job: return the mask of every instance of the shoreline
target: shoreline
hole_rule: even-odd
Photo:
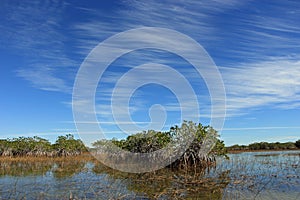
[[[228,154],[235,154],[249,152],[272,152],[287,151],[300,151],[300,149],[260,149],[258,150],[228,150]]]
[[[64,156],[56,157],[38,156],[11,156],[13,157],[5,156],[0,156],[0,162],[7,161],[19,161],[30,162],[41,161],[39,162],[48,161],[65,161],[76,160],[81,161],[79,160],[86,161],[94,161],[95,159],[89,152],[85,152],[79,155]]]

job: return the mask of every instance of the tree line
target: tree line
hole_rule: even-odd
[[[0,139],[0,156],[10,156],[8,157],[17,156],[42,156],[53,157],[62,156],[79,155],[85,151],[87,151],[86,147],[80,139],[75,139],[72,134],[68,134],[64,136],[60,136],[56,139],[55,143],[51,144],[48,140],[37,136],[31,137],[21,137],[10,139]]]
[[[226,148],[229,151],[236,151],[259,150],[289,150],[300,149],[300,139],[295,142],[288,142],[282,143],[278,142],[272,143],[264,142],[260,142],[252,143],[248,145],[240,145],[236,144]]]
[[[234,151],[261,150],[287,150],[300,149],[300,139],[295,142],[287,142],[283,143],[277,142],[273,143],[263,142],[258,142],[247,145],[238,145],[238,144],[227,147],[225,147],[224,142],[219,139],[216,130],[209,126],[204,126],[200,123],[196,124],[192,122],[185,122],[179,127],[177,126],[171,127],[169,131],[163,132],[151,130],[146,131],[129,136],[125,139],[119,140],[114,138],[111,140],[100,140],[93,143],[94,149],[110,153],[114,151],[112,146],[116,146],[129,152],[140,153],[147,153],[156,151],[165,147],[171,143],[183,141],[192,135],[193,139],[181,157],[171,165],[181,166],[184,162],[188,165],[195,165],[201,163],[214,163],[216,156],[222,156],[227,157],[227,151]],[[71,133],[64,136],[59,136],[53,144],[46,139],[37,136],[31,137],[21,137],[10,139],[0,139],[0,156],[41,156],[54,157],[75,155],[79,155],[89,150],[80,139],[75,139]],[[203,154],[203,146],[207,145],[207,141],[216,144],[207,152]]]

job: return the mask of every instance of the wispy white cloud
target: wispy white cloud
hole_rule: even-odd
[[[57,129],[52,129],[53,131],[58,132],[76,132],[77,130],[77,129],[63,128],[55,128]]]
[[[52,73],[53,69],[53,68],[46,67],[42,67],[38,69],[35,69],[21,68],[17,70],[17,75],[32,83],[33,86],[40,89],[48,91],[52,91],[61,92],[71,93],[72,91],[72,87],[67,84],[63,79],[59,78]]]
[[[96,20],[79,24],[75,27],[80,34],[93,36],[94,40],[87,45],[96,45],[98,41],[103,41],[102,37],[121,31],[142,26],[153,26],[171,28],[189,35],[205,46],[217,62],[224,63],[226,67],[220,69],[224,80],[227,93],[227,116],[243,115],[250,112],[249,108],[257,109],[261,106],[274,106],[282,109],[297,108],[299,96],[299,57],[295,55],[299,46],[299,34],[300,26],[296,23],[299,13],[292,2],[272,4],[267,5],[273,12],[265,12],[265,8],[257,7],[254,13],[244,13],[238,10],[247,8],[252,2],[246,1],[242,2],[236,1],[175,1],[162,2],[158,1],[131,1],[124,9],[116,11],[112,20],[116,26],[111,26],[110,22],[100,22]],[[221,18],[224,14],[229,21],[224,22]],[[178,109],[178,106],[169,105],[169,109]],[[142,60],[145,56],[141,55],[137,58]],[[152,41],[158,38],[147,38]],[[85,45],[84,39],[80,45]],[[113,75],[107,79],[114,77],[119,78]],[[192,80],[192,74],[188,77]],[[95,12],[94,16],[100,15]],[[164,62],[162,58],[159,62]]]
[[[57,91],[70,93],[70,86],[69,79],[66,75],[72,72],[67,68],[74,66],[75,62],[67,55],[65,43],[67,42],[68,38],[61,30],[64,10],[67,5],[62,1],[55,0],[53,1],[22,1],[14,2],[5,0],[1,2],[1,22],[0,26],[1,36],[1,47],[12,49],[18,55],[22,55],[23,64],[16,71],[17,75],[31,82],[34,87],[44,90],[51,91]],[[62,69],[64,74],[61,78]]]
[[[184,0],[180,1],[173,1],[169,0],[163,2],[156,0],[154,1],[124,1],[123,9],[111,10],[111,17],[104,16],[104,14],[95,10],[89,13],[95,18],[92,18],[86,22],[74,25],[74,31],[79,35],[84,37],[88,35],[90,38],[82,38],[78,44],[80,49],[82,49],[82,54],[85,55],[100,42],[116,33],[130,29],[148,26],[151,27],[157,27],[168,28],[176,30],[186,34],[204,43],[208,44],[218,39],[222,39],[216,34],[218,30],[212,22],[214,15],[234,9],[244,4],[244,2],[234,0],[222,1],[188,1]]]
[[[273,126],[275,127],[250,127],[234,128],[223,128],[223,131],[237,131],[252,130],[268,130],[283,129],[300,129],[300,126],[277,126],[279,127]]]
[[[17,7],[6,1],[2,5],[3,12],[8,9],[5,21],[11,24],[0,24],[0,28],[3,35],[2,42],[7,45],[12,45],[23,54],[29,56],[28,67],[20,67],[17,74],[29,81],[36,87],[44,90],[65,92],[70,93],[73,81],[70,77],[79,66],[80,61],[100,42],[116,33],[137,27],[150,26],[170,28],[189,35],[205,47],[220,67],[227,93],[227,106],[228,116],[234,116],[249,113],[251,109],[258,109],[262,106],[270,106],[283,109],[299,108],[300,88],[299,55],[300,39],[299,41],[300,27],[298,22],[300,17],[299,4],[294,2],[278,2],[267,4],[267,8],[258,6],[252,1],[242,1],[232,0],[222,1],[218,0],[210,1],[174,1],[168,0],[163,2],[155,0],[153,1],[123,1],[121,7],[117,7],[108,15],[94,8],[86,7],[79,8],[86,17],[84,21],[75,20],[65,28],[66,32],[62,32],[64,13],[64,8],[73,6],[62,1],[19,3]],[[101,81],[109,88],[105,91],[101,89],[101,95],[97,96],[97,101],[106,105],[97,105],[97,110],[103,114],[111,115],[110,104],[110,99],[112,83],[120,78],[121,72],[111,72],[106,73]],[[172,65],[178,65],[182,64],[179,59],[169,61],[169,57],[159,57],[154,53],[137,52],[134,57],[123,60],[124,67],[130,68],[150,60],[154,62]],[[75,59],[68,53],[66,43],[71,41],[68,37],[72,38],[72,52],[80,57]],[[160,40],[148,35],[135,35],[136,39],[145,39],[149,41]],[[193,81],[197,76],[191,71],[186,73],[188,79]],[[171,102],[166,108],[174,110],[180,108]],[[243,8],[248,10],[249,6],[254,7],[253,12],[243,12]],[[139,109],[143,103],[129,109],[133,111]],[[192,104],[186,102],[184,106],[191,110]],[[123,90],[124,95],[129,91]],[[210,112],[205,111],[204,116]],[[164,78],[162,74],[159,78]],[[73,32],[69,35],[64,34]]]
[[[84,124],[107,124],[109,125],[117,123],[113,121],[103,121],[105,122],[97,121],[99,122],[91,121],[75,121],[77,122],[75,123]],[[134,122],[130,121],[126,122],[127,121],[118,122],[121,124],[131,124]],[[150,122],[148,122],[136,121],[133,123],[140,124],[146,124]],[[75,122],[73,121],[64,121],[61,123],[69,123],[74,124]]]
[[[269,136],[268,141],[279,142],[277,141],[286,142],[294,142],[298,140],[299,139],[299,135],[288,135],[284,136],[280,136],[270,137]]]
[[[281,59],[240,65],[235,68],[221,68],[227,94],[227,112],[237,114],[246,109],[252,108],[260,109],[259,107],[271,106],[283,109],[288,109],[299,106],[300,90],[300,62]]]

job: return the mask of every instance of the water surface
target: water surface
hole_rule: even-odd
[[[229,154],[230,160],[218,159],[218,163],[216,167],[204,170],[196,169],[192,171],[163,169],[154,173],[134,174],[124,173],[114,170],[108,168],[99,163],[91,161],[74,159],[69,159],[65,161],[24,161],[20,162],[12,161],[4,161],[0,163],[0,199],[70,199],[70,197],[76,199],[300,199],[300,151],[285,151],[277,152],[251,152],[236,154]]]

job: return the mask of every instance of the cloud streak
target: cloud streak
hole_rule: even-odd
[[[246,109],[253,108],[259,109],[259,107],[272,106],[272,107],[284,109],[299,108],[300,88],[300,61],[293,61],[282,59],[275,60],[241,65],[235,68],[223,68],[221,69],[224,79],[227,96],[227,111],[237,114],[241,111]]]
[[[270,130],[285,129],[300,129],[300,126],[279,126],[277,127],[250,127],[234,128],[224,128],[223,131],[237,131],[252,130]]]
[[[79,34],[93,36],[94,40],[88,42],[86,46],[95,45],[104,39],[102,37],[128,29],[143,26],[154,26],[170,28],[187,34],[195,39],[205,47],[219,66],[223,77],[227,93],[227,105],[228,117],[247,114],[252,109],[258,109],[265,106],[272,106],[283,109],[299,108],[299,54],[299,41],[300,27],[296,22],[299,17],[298,4],[291,2],[268,4],[267,6],[271,11],[266,13],[266,8],[260,6],[258,2],[246,1],[242,2],[236,1],[207,1],[169,1],[163,5],[160,1],[141,2],[132,0],[124,9],[115,11],[113,21],[115,26],[111,26],[111,23],[100,22],[93,19],[86,23],[82,23],[75,26]],[[242,12],[250,6],[254,6],[256,10],[252,13]],[[141,53],[137,58],[142,62],[146,56]],[[160,62],[166,62],[166,58],[156,60]],[[96,19],[99,15],[95,10],[94,15]],[[81,40],[81,45],[85,47],[85,41]],[[175,64],[169,61],[170,66]],[[173,105],[169,108],[178,108]],[[188,78],[193,79],[192,74]]]
[[[22,1],[14,2],[4,0],[1,4],[1,13],[0,18],[3,17],[3,23],[0,24],[1,36],[2,47],[10,47],[19,55],[21,55],[25,58],[23,64],[16,70],[17,76],[21,77],[31,82],[34,87],[48,91],[56,91],[70,93],[70,84],[66,75],[72,73],[69,68],[75,65],[76,62],[68,56],[65,50],[66,48],[65,44],[68,39],[61,30],[62,26],[63,14],[66,5],[64,2],[56,0],[52,1]],[[63,70],[64,76],[60,76]]]
[[[17,71],[17,75],[31,82],[34,87],[44,90],[71,93],[76,70],[84,58],[97,44],[113,34],[133,28],[148,26],[169,28],[187,34],[203,45],[218,65],[225,83],[227,95],[227,106],[228,116],[243,115],[261,107],[270,106],[280,109],[294,109],[300,107],[300,60],[299,56],[300,48],[300,27],[298,22],[300,17],[300,4],[293,2],[276,2],[262,6],[256,1],[239,1],[235,0],[219,1],[188,1],[184,0],[176,1],[167,0],[163,2],[156,0],[152,1],[124,1],[121,6],[112,10],[110,15],[88,6],[80,8],[85,17],[85,21],[76,19],[65,27],[64,20],[66,8],[72,8],[72,5],[59,1],[32,3],[21,2],[16,6],[5,0],[1,9],[10,11],[4,17],[6,22],[0,25],[1,32],[3,36],[2,42],[6,45],[11,45],[27,58],[26,66],[21,66]],[[151,59],[153,62],[165,64],[177,67],[186,63],[180,59],[169,60],[172,56],[159,57],[155,52],[137,52],[118,63],[128,70]],[[97,97],[97,106],[102,114],[112,114],[108,109],[110,105],[110,97],[114,81],[118,80],[124,71],[112,71],[106,73],[102,81],[106,89],[101,90],[102,95]],[[186,74],[187,79],[194,82],[196,77],[194,71],[189,71],[182,68],[177,70]],[[152,38],[148,35],[137,35],[136,38],[143,38],[151,42],[160,38]],[[180,108],[172,102],[166,107],[172,111]],[[131,108],[134,111],[141,109],[142,103]],[[204,104],[209,105],[208,99],[204,99]],[[249,12],[249,7],[254,7],[253,12]],[[209,116],[209,111],[205,111],[204,116]],[[72,39],[72,45],[66,45]],[[203,86],[198,90],[206,90]],[[204,82],[197,82],[198,86]],[[187,102],[186,107],[191,106]],[[79,55],[76,59],[74,55]]]

